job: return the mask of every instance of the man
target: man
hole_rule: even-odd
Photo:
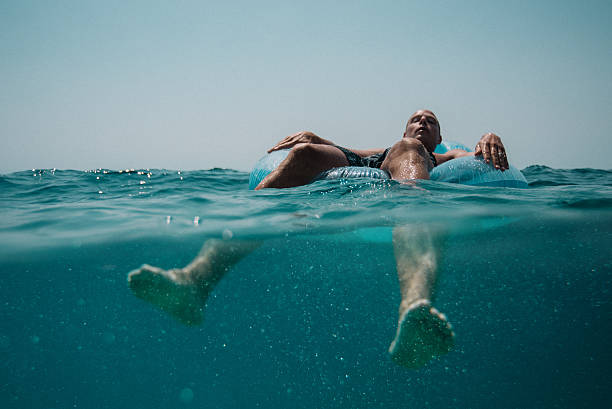
[[[307,184],[322,172],[336,167],[349,166],[368,166],[383,169],[395,180],[429,179],[429,172],[437,165],[461,156],[479,155],[500,170],[509,169],[505,150],[498,135],[486,133],[478,143],[473,154],[459,149],[442,154],[433,153],[435,146],[441,142],[440,127],[436,116],[430,110],[419,110],[410,117],[401,140],[388,149],[359,150],[342,148],[310,132],[302,132],[286,137],[268,151],[292,148],[284,161],[259,184],[256,188],[283,188]],[[397,333],[389,349],[390,356],[397,364],[417,369],[432,359],[450,351],[454,342],[454,334],[447,318],[431,305],[439,256],[439,246],[435,245],[436,237],[426,226],[403,226],[394,228],[393,242],[401,296]],[[235,264],[258,247],[258,242],[212,240],[205,243],[199,255],[187,266],[181,269],[165,270],[146,265],[129,273],[128,282],[135,295],[155,305],[187,325],[196,325],[202,322],[205,303],[216,284]]]
[[[333,168],[347,166],[365,166],[383,169],[395,180],[429,179],[429,173],[433,167],[455,158],[472,155],[482,155],[484,160],[502,171],[509,168],[504,147],[497,135],[490,133],[485,134],[478,143],[473,153],[458,149],[452,150],[444,154],[434,153],[435,147],[442,141],[439,123],[435,115],[430,110],[419,110],[410,117],[401,140],[388,149],[351,150],[334,145],[333,143],[310,132],[301,132],[285,138],[268,151],[293,148],[286,159],[255,188],[284,188],[309,184],[318,174]]]

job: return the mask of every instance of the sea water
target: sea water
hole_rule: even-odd
[[[476,187],[427,181],[410,184],[365,179],[318,182],[295,189],[248,191],[248,173],[230,170],[180,171],[163,170],[85,171],[39,169],[0,175],[0,317],[0,408],[14,408],[546,408],[610,407],[612,388],[612,171],[589,169],[562,170],[535,165],[522,170],[531,186],[527,189]],[[457,336],[454,350],[416,371],[395,365],[386,352],[395,334],[399,296],[391,233],[396,226],[425,225],[440,236],[440,264],[434,305],[448,316]],[[146,263],[164,268],[183,267],[195,257],[203,243],[210,238],[225,240],[261,240],[263,245],[236,265],[217,286],[206,304],[204,324],[188,328],[131,294],[126,281],[128,272]]]

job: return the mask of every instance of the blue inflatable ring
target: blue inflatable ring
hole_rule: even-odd
[[[526,179],[518,169],[512,166],[507,170],[503,172],[484,162],[481,157],[466,156],[448,161],[434,168],[430,174],[430,179],[435,181],[455,183],[476,186],[489,186],[523,188],[528,187]],[[355,178],[389,179],[387,172],[376,168],[358,167],[341,167],[329,170],[316,177],[313,181],[320,180]],[[261,158],[255,165],[250,175],[249,189],[253,189],[286,158],[290,150],[283,150],[270,153]],[[449,150],[456,149],[471,150],[461,144],[445,141],[436,147],[435,153],[444,153]]]

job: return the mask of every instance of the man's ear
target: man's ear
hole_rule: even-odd
[[[403,138],[406,138],[407,133],[408,132],[404,131],[403,136]]]

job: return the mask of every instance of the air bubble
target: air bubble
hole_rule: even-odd
[[[190,388],[186,387],[181,390],[179,396],[180,401],[186,404],[191,403],[193,400],[194,396],[194,392]]]

